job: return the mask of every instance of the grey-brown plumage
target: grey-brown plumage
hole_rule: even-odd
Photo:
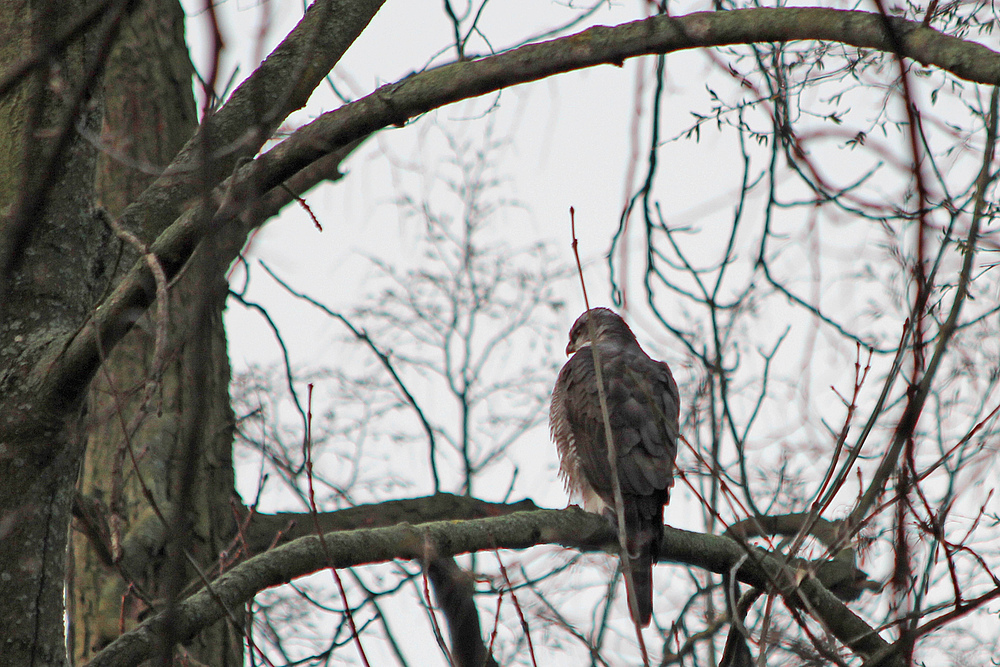
[[[608,308],[594,308],[581,315],[571,329],[566,353],[571,356],[560,372],[553,392],[550,414],[550,429],[561,459],[560,472],[571,496],[580,497],[586,510],[614,517],[614,494],[591,347],[596,343],[617,459],[618,480],[621,488],[626,539],[636,599],[629,599],[630,616],[643,627],[649,624],[652,611],[652,565],[657,559],[663,532],[663,508],[668,502],[672,486],[679,413],[679,393],[667,364],[653,360],[643,351],[625,321]]]

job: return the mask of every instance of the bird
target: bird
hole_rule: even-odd
[[[584,312],[571,327],[566,353],[570,358],[561,369],[554,387],[550,408],[550,431],[560,457],[560,474],[571,497],[582,498],[584,510],[604,515],[617,528],[616,504],[593,358],[595,347],[601,368],[621,492],[626,547],[633,583],[628,602],[630,616],[639,627],[648,627],[652,613],[652,567],[658,558],[664,530],[664,506],[668,504],[673,481],[679,422],[679,391],[667,363],[652,359],[644,352],[627,323],[611,309],[599,307]]]

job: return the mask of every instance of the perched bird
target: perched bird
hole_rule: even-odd
[[[628,599],[631,618],[643,628],[649,624],[652,611],[652,567],[658,556],[663,534],[663,508],[668,502],[673,480],[679,412],[679,391],[667,364],[651,359],[641,348],[625,320],[607,308],[594,308],[581,315],[571,328],[566,353],[571,356],[560,372],[553,391],[550,413],[550,429],[561,459],[560,472],[570,495],[582,498],[585,510],[604,514],[617,526],[614,491],[593,358],[593,347],[598,350],[617,465],[617,473],[622,499],[627,549],[635,596]]]

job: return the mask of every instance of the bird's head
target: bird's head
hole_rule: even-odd
[[[623,342],[636,341],[635,337],[632,331],[621,317],[608,308],[599,307],[591,309],[580,316],[570,329],[569,340],[566,350],[568,356],[573,354],[580,349],[589,345],[594,341],[603,342],[617,339]]]

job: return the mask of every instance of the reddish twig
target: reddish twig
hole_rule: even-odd
[[[522,628],[525,634],[531,660],[533,666],[537,667],[537,663],[530,633],[530,629],[515,593],[511,582],[498,550],[494,549],[493,553],[497,560],[500,571],[506,584]],[[491,641],[491,650],[492,648],[492,639]]]

